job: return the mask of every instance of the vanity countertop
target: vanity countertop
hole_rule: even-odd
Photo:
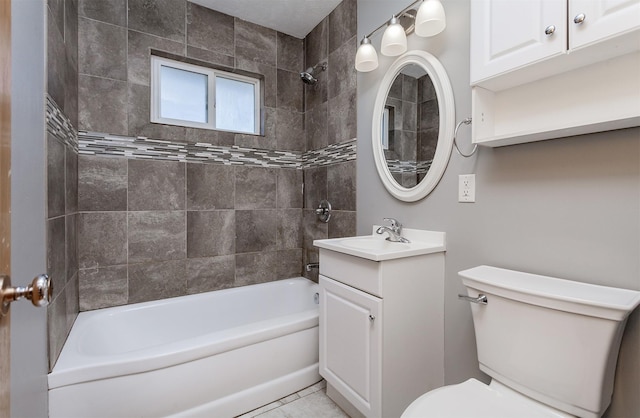
[[[375,232],[379,226],[374,226],[372,235],[368,235],[328,239],[314,240],[313,244],[319,248],[338,252],[374,261],[381,261],[421,255],[440,252],[444,252],[446,249],[445,232],[440,232],[405,228],[402,232],[402,236],[408,239],[410,243],[395,242],[387,241],[386,234],[376,234]]]

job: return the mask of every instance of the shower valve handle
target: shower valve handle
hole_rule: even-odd
[[[322,200],[319,205],[317,209],[315,209],[315,214],[319,216],[318,217],[321,222],[328,223],[331,217],[331,212],[332,208],[330,203],[326,200]]]

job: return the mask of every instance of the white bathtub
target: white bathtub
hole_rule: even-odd
[[[315,302],[316,284],[304,278],[295,278],[268,283],[80,313],[73,327],[53,370],[48,376],[50,417],[114,417],[185,416],[232,417],[276,400],[321,380],[318,371],[318,306]]]

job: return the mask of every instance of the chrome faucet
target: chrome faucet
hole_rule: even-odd
[[[408,239],[401,236],[402,230],[402,224],[397,220],[393,218],[384,218],[384,221],[388,221],[391,223],[391,227],[385,226],[380,226],[376,231],[377,234],[382,234],[387,232],[389,236],[385,240],[392,242],[411,243]]]

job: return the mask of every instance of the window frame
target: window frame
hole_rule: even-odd
[[[155,123],[238,133],[243,134],[260,135],[262,130],[261,109],[261,80],[257,78],[175,60],[151,54],[150,93],[150,122]],[[161,115],[161,66],[192,72],[207,76],[207,123],[163,117]],[[216,122],[216,91],[215,86],[217,77],[229,79],[254,85],[254,128],[253,132],[222,129],[218,129]]]

